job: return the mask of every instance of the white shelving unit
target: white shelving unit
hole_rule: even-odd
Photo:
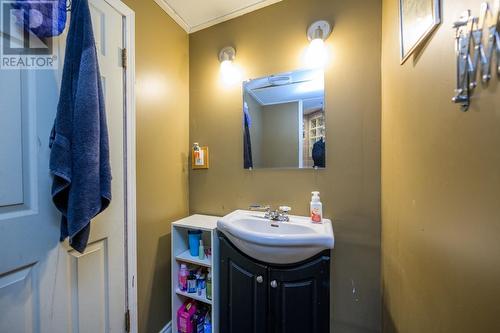
[[[172,332],[177,333],[177,310],[190,298],[209,305],[211,310],[212,326],[212,333],[219,333],[218,317],[219,319],[219,303],[217,299],[219,291],[219,270],[218,266],[219,258],[219,244],[216,232],[218,217],[205,215],[193,215],[175,222],[172,225],[172,319]],[[181,262],[193,266],[199,266],[211,269],[212,281],[212,300],[206,298],[205,292],[201,295],[181,291],[178,287],[178,274]],[[201,260],[197,257],[192,257],[189,252],[188,235],[188,230],[201,230],[203,242],[205,247],[211,247],[212,251],[211,257]]]

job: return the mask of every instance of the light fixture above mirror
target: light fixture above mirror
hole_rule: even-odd
[[[238,67],[234,63],[236,55],[236,51],[234,47],[229,46],[223,48],[219,53],[220,68],[221,82],[226,86],[231,86],[238,83],[242,82],[242,77],[241,72]]]
[[[310,43],[304,57],[304,65],[308,68],[322,68],[326,65],[328,58],[328,54],[327,49],[325,45],[325,40],[331,35],[332,29],[331,24],[327,21],[323,20],[319,20],[310,25],[307,31],[307,37]]]

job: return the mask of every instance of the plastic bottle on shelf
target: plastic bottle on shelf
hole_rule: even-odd
[[[197,290],[198,296],[202,296],[204,291],[206,291],[206,279],[205,274],[201,273],[203,274],[198,275],[197,280]]]
[[[212,333],[212,329],[211,318],[210,311],[208,311],[205,316],[205,318],[203,328],[203,333]]]
[[[208,268],[208,272],[206,282],[206,298],[209,300],[213,299],[212,298],[212,277],[211,273],[210,268]]]
[[[179,290],[183,291],[187,291],[187,284],[189,272],[187,268],[186,264],[181,264],[178,276],[179,288]]]
[[[197,280],[196,276],[195,271],[191,271],[189,274],[187,281],[187,292],[190,293],[196,293],[197,289]]]
[[[200,239],[199,244],[199,258],[200,260],[204,260],[205,258],[205,249],[203,244],[203,240]]]

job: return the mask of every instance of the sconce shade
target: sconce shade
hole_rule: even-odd
[[[219,53],[219,60],[221,63],[225,61],[234,61],[236,53],[236,51],[234,47],[228,46],[229,47],[224,47]]]
[[[320,20],[315,22],[310,25],[307,31],[307,36],[309,41],[311,41],[315,39],[319,39],[326,40],[330,35],[332,31],[332,27],[330,23],[324,20]]]

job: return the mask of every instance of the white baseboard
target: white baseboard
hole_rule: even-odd
[[[172,333],[172,322],[170,322],[158,333]]]

